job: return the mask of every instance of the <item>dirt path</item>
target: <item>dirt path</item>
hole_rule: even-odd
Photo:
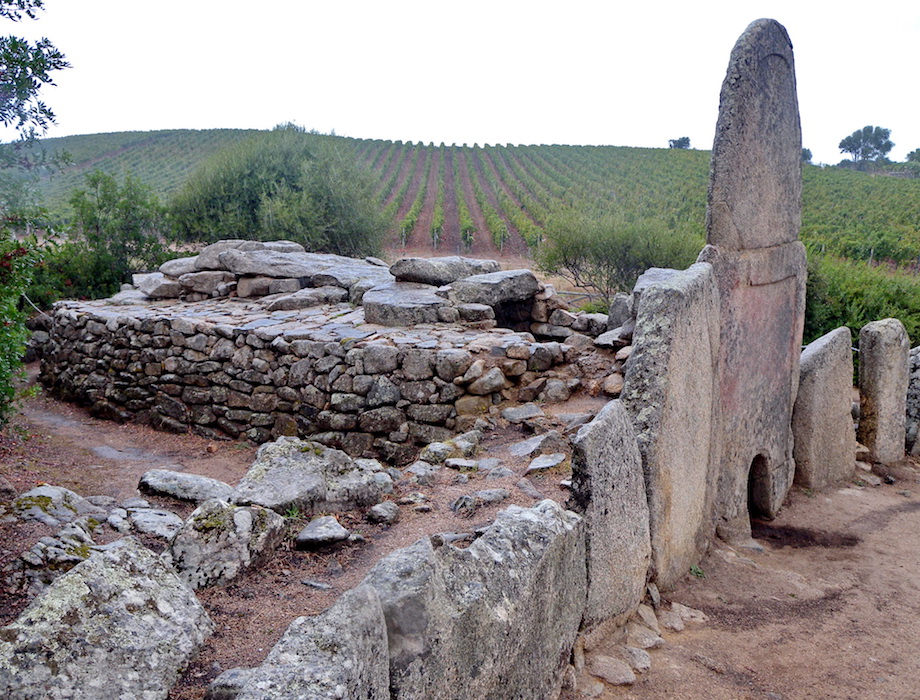
[[[651,651],[652,667],[630,688],[608,688],[599,698],[630,700],[817,700],[905,699],[920,697],[920,633],[916,630],[920,609],[920,590],[915,579],[920,568],[920,493],[915,477],[875,488],[846,485],[820,494],[796,490],[776,521],[755,528],[755,538],[765,546],[763,554],[719,544],[699,566],[704,578],[691,577],[664,597],[706,612],[708,622],[677,632],[664,631],[665,646]]]

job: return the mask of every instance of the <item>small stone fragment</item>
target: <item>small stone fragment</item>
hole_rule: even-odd
[[[391,501],[384,501],[372,507],[368,512],[366,518],[371,522],[391,525],[399,519],[399,506]]]
[[[586,668],[588,672],[608,683],[615,686],[630,685],[636,682],[636,677],[629,664],[622,660],[601,654],[593,654],[587,659]]]
[[[339,523],[335,516],[321,516],[311,521],[297,536],[295,542],[297,549],[313,549],[338,543],[347,540],[351,533]]]

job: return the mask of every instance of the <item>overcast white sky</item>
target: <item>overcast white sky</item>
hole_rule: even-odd
[[[868,123],[890,128],[895,161],[920,145],[920,92],[917,88],[920,3],[906,1],[844,2],[787,1],[670,2],[466,0],[459,2],[277,0],[259,3],[230,0],[49,0],[37,21],[1,22],[3,33],[50,38],[72,63],[43,94],[59,119],[47,136],[175,128],[269,128],[286,121],[347,136],[455,144],[544,143],[666,147],[669,139],[689,135],[693,148],[711,148],[721,84],[733,44],[750,21],[771,16],[785,25],[794,44],[804,145],[813,151],[815,162],[839,163],[839,140]]]

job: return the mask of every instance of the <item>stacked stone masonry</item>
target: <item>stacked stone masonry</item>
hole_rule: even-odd
[[[556,313],[556,319],[568,325],[551,325],[546,320],[564,306],[551,289],[539,285],[528,270],[479,274],[465,279],[461,298],[491,299],[469,292],[477,279],[486,278],[484,286],[496,281],[503,291],[494,306],[436,297],[443,304],[441,316],[457,322],[427,322],[404,327],[368,323],[366,306],[325,302],[329,295],[293,309],[278,302],[296,296],[234,297],[192,301],[152,300],[134,291],[128,304],[117,298],[96,302],[62,302],[56,306],[49,340],[44,347],[42,381],[60,397],[89,406],[95,415],[120,421],[146,422],[161,430],[246,438],[262,443],[283,435],[306,436],[355,456],[374,455],[401,464],[413,458],[418,447],[472,426],[476,419],[502,400],[534,400],[549,388],[564,399],[579,385],[578,368],[571,363],[586,349],[595,350],[590,333],[606,331],[606,319],[586,319],[587,314]],[[376,286],[367,292],[396,300],[387,311],[392,322],[403,304],[412,315],[415,303],[396,285],[409,284],[448,295],[453,292],[429,285],[399,281]],[[370,264],[352,261],[359,274],[344,280],[346,296],[360,285]],[[515,305],[518,330],[496,327],[495,312],[506,313]],[[545,333],[539,342],[527,326],[536,326]],[[520,278],[526,281],[522,288],[510,289]]]

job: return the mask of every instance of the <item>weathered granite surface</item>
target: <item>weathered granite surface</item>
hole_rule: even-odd
[[[0,630],[0,696],[13,700],[122,700],[126,698],[162,700],[214,627],[195,595],[160,558],[130,537],[100,548],[90,558],[56,580],[13,623]]]
[[[903,324],[898,319],[886,319],[869,323],[861,329],[859,338],[860,358],[859,380],[860,390],[860,416],[857,435],[859,441],[869,449],[874,461],[882,463],[892,463],[904,458],[908,383],[909,341]]]
[[[793,413],[794,457],[796,465],[795,482],[807,488],[821,488],[846,478],[853,473],[856,439],[851,412],[853,375],[852,342],[850,329],[844,327],[834,330],[809,344],[802,353],[800,364],[800,382]]]
[[[445,543],[436,547],[426,538],[383,559],[369,573],[363,582],[375,589],[380,599],[388,632],[391,694],[395,698],[427,698],[433,700],[496,700],[508,698],[549,698],[557,695],[584,608],[586,589],[585,550],[582,518],[547,500],[527,510],[513,505],[500,513],[493,524],[465,550]]]
[[[698,259],[713,266],[720,293],[721,331],[719,366],[721,415],[721,463],[716,504],[718,533],[727,540],[744,540],[750,537],[749,506],[760,517],[772,518],[777,513],[793,481],[794,469],[791,418],[798,383],[805,296],[806,258],[803,245],[797,240],[801,214],[801,137],[791,42],[784,28],[773,20],[757,20],[748,27],[734,47],[720,97],[720,108],[713,151],[707,213],[707,245]]]
[[[687,270],[659,275],[657,280],[647,285],[639,298],[632,352],[627,366],[621,400],[633,423],[643,461],[649,509],[653,576],[660,588],[672,587],[702,558],[714,534],[714,506],[720,462],[719,436],[721,427],[719,360],[720,334],[720,302],[712,267],[699,262]]]
[[[619,401],[610,401],[590,423],[580,428],[573,442],[572,469],[572,495],[568,506],[585,517],[588,585],[587,598],[582,626],[583,632],[601,637],[613,626],[622,624],[635,610],[644,596],[651,553],[649,534],[649,513],[642,462],[630,417]]]

